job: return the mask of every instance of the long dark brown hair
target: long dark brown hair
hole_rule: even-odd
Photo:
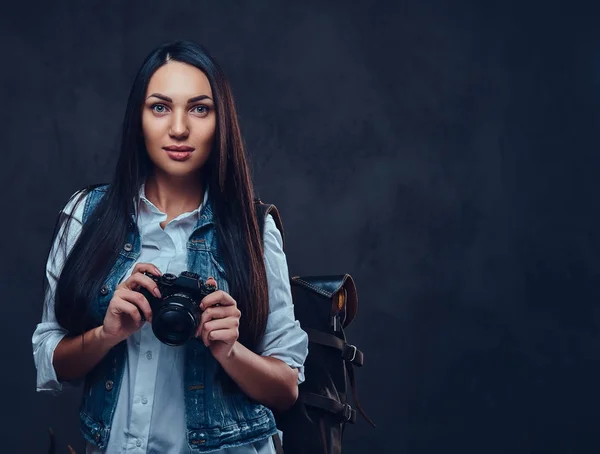
[[[214,144],[201,176],[209,187],[209,199],[214,213],[218,246],[224,262],[230,293],[237,303],[242,315],[240,321],[240,342],[253,350],[264,333],[268,312],[268,297],[266,276],[262,253],[262,245],[253,206],[254,191],[230,85],[221,68],[205,48],[191,41],[184,40],[162,45],[148,55],[136,76],[127,103],[122,129],[120,152],[113,179],[101,202],[85,224],[65,263],[57,285],[55,311],[58,322],[72,334],[79,334],[99,324],[91,315],[90,304],[97,296],[125,241],[134,207],[139,199],[139,189],[153,168],[146,150],[142,133],[142,109],[149,80],[156,70],[171,60],[189,64],[201,70],[207,77],[212,88],[217,119]],[[86,187],[82,195],[91,189]]]

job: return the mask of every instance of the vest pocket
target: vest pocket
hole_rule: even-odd
[[[267,415],[267,409],[261,404],[252,400],[241,391],[230,397],[231,401],[231,405],[235,408],[235,412],[238,421],[248,423],[256,419],[265,418]]]

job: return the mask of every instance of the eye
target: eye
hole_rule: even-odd
[[[166,108],[167,109],[165,105],[158,103],[156,104],[154,104],[150,107],[152,111],[153,111],[160,114],[166,112]]]
[[[198,105],[192,108],[193,112],[202,115],[204,115],[208,113],[209,109],[207,106],[203,105]]]

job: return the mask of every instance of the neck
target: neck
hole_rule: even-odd
[[[156,171],[147,178],[145,185],[145,194],[147,199],[155,205],[158,209],[167,214],[170,218],[175,217],[183,213],[192,211],[199,207],[204,198],[205,184],[203,180],[196,175],[179,178]]]

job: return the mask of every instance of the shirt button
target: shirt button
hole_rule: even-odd
[[[113,381],[111,380],[107,380],[105,384],[105,389],[109,391],[113,389]]]
[[[100,290],[101,295],[103,295],[104,296],[108,294],[108,289],[106,285],[103,285]]]
[[[142,443],[139,439],[136,441],[136,446],[139,447],[141,447]]]
[[[143,405],[147,404],[148,401],[147,398],[143,397],[141,401]]]
[[[124,250],[128,252],[129,252],[133,249],[132,244],[128,243],[127,242],[124,246]]]
[[[147,359],[150,360],[152,359],[152,353],[151,351],[147,351],[146,354]]]

